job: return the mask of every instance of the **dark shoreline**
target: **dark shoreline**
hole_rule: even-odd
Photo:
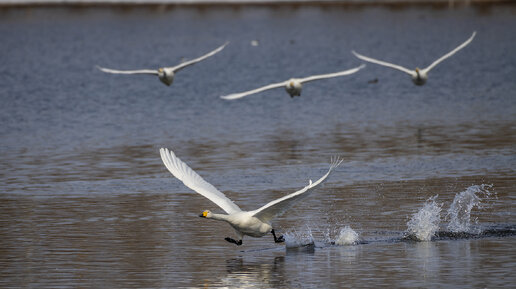
[[[274,1],[252,2],[200,2],[195,3],[183,2],[174,3],[156,2],[109,2],[58,2],[36,3],[0,3],[0,9],[49,8],[98,8],[117,9],[133,8],[156,9],[195,8],[201,9],[216,8],[248,8],[246,7],[283,8],[317,7],[326,8],[338,8],[357,9],[373,7],[378,7],[392,9],[419,8],[425,8],[442,9],[468,7],[485,8],[493,6],[516,6],[516,1],[510,0],[477,0],[465,1],[461,0],[455,1],[411,1],[402,0],[400,1],[357,2],[339,1],[290,1],[278,2]]]

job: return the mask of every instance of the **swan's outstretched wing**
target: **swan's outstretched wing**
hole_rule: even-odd
[[[428,72],[438,64],[444,60],[450,57],[460,50],[466,46],[472,41],[476,34],[476,31],[474,31],[470,38],[460,45],[451,51],[435,61],[429,66],[427,68],[423,69],[423,71]]]
[[[106,68],[102,68],[104,67],[97,66],[98,69],[102,71],[107,73],[118,74],[149,74],[158,75],[158,71],[156,70],[145,69],[139,70],[117,70]]]
[[[209,199],[220,207],[229,214],[235,213],[242,210],[221,192],[217,190],[214,186],[208,183],[185,163],[180,160],[173,152],[161,147],[160,152],[162,160],[167,168],[176,178],[180,180],[189,188]]]
[[[176,72],[188,66],[192,65],[205,59],[214,55],[224,49],[229,43],[228,41],[221,46],[214,50],[202,56],[192,60],[186,61],[172,68],[174,72]]]
[[[365,61],[381,65],[393,68],[404,72],[410,75],[412,75],[415,73],[412,71],[402,66],[375,59],[368,57],[362,55],[357,53],[354,51],[351,52],[356,56],[356,57]]]
[[[316,80],[321,79],[330,78],[348,75],[355,73],[366,66],[363,64],[355,68],[344,71],[334,73],[319,75],[312,76],[300,79],[298,80],[302,83]]]
[[[337,158],[332,160],[331,165],[327,173],[315,182],[310,181],[310,183],[302,189],[298,191],[278,199],[270,202],[257,210],[253,211],[253,215],[259,219],[264,222],[268,222],[277,216],[283,213],[291,206],[297,201],[309,195],[313,188],[322,183],[329,175],[333,169],[340,165],[343,160]]]
[[[222,99],[231,100],[241,98],[245,96],[253,94],[267,90],[280,87],[285,86],[287,82],[283,80],[283,82],[271,84],[255,89],[248,91],[240,93],[236,93],[223,96],[221,96]]]

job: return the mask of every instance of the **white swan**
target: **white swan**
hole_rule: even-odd
[[[470,38],[460,45],[451,51],[435,61],[427,67],[423,69],[416,68],[415,70],[411,70],[399,65],[397,65],[383,61],[364,56],[353,51],[351,52],[357,57],[365,61],[393,68],[401,71],[406,73],[410,75],[414,84],[421,86],[425,84],[427,80],[428,76],[428,72],[438,64],[444,60],[450,57],[470,43],[476,35],[476,31],[474,31]]]
[[[291,97],[300,96],[302,88],[302,83],[321,79],[330,78],[348,75],[355,73],[366,66],[363,64],[358,67],[344,71],[334,73],[319,75],[312,76],[304,78],[293,78],[289,80],[277,83],[271,84],[252,90],[240,93],[236,93],[220,97],[224,99],[231,100],[241,98],[248,95],[253,94],[267,90],[284,86],[287,91]]]
[[[224,221],[230,224],[235,230],[238,236],[237,240],[227,237],[226,236],[225,240],[240,246],[244,235],[255,237],[261,237],[271,232],[276,243],[285,241],[283,236],[277,237],[270,223],[272,219],[286,211],[295,202],[307,196],[313,188],[322,183],[329,175],[332,170],[338,166],[343,161],[337,158],[333,160],[327,173],[314,183],[310,180],[309,184],[300,190],[270,202],[256,210],[250,211],[242,211],[238,206],[212,185],[207,182],[187,165],[183,162],[171,151],[165,148],[161,148],[160,152],[162,160],[167,168],[175,177],[183,182],[187,187],[204,196],[223,209],[228,214],[217,214],[207,210],[202,213],[199,217]]]
[[[165,67],[157,69],[158,70],[152,69],[130,70],[116,70],[97,66],[98,69],[102,71],[107,73],[118,74],[146,74],[157,75],[160,81],[164,83],[165,85],[170,86],[173,82],[175,74],[180,70],[186,67],[194,64],[214,55],[224,49],[229,42],[226,43],[214,50],[202,56],[192,60],[186,61],[182,63],[172,67]]]

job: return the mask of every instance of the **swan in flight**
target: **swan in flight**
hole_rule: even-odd
[[[300,96],[302,88],[302,83],[308,82],[316,80],[336,77],[348,75],[355,73],[366,66],[363,64],[358,67],[344,71],[334,73],[319,75],[311,76],[304,78],[293,78],[282,82],[271,84],[252,90],[240,93],[236,93],[220,97],[224,99],[231,100],[241,98],[245,96],[253,94],[267,90],[284,86],[286,90],[292,98],[295,96]]]
[[[214,50],[202,56],[195,59],[183,62],[182,63],[172,67],[165,67],[157,69],[126,70],[116,70],[97,66],[98,69],[102,71],[107,73],[118,74],[144,74],[157,75],[160,81],[164,83],[165,85],[170,86],[173,82],[175,74],[180,70],[186,67],[194,64],[214,55],[224,49],[229,42],[226,43]]]
[[[292,205],[297,201],[308,195],[315,187],[323,182],[328,177],[332,170],[339,166],[342,161],[338,158],[332,160],[330,167],[327,173],[315,182],[310,181],[309,184],[300,190],[270,202],[258,209],[251,211],[243,211],[232,201],[212,185],[207,182],[186,164],[179,159],[173,152],[161,147],[160,152],[162,160],[167,168],[175,177],[183,182],[187,187],[204,196],[223,209],[228,214],[217,214],[207,210],[202,213],[199,217],[210,219],[224,221],[230,224],[235,230],[238,236],[237,240],[227,237],[224,240],[241,246],[244,234],[253,237],[261,237],[271,232],[276,243],[284,242],[283,236],[277,237],[270,223],[273,218],[283,213]]]
[[[397,65],[383,61],[364,56],[353,51],[351,52],[357,57],[365,61],[393,68],[401,71],[406,73],[410,75],[414,84],[420,86],[425,84],[427,80],[428,76],[428,72],[438,64],[444,60],[450,57],[470,43],[476,35],[476,31],[474,31],[470,38],[460,45],[451,51],[435,61],[427,67],[423,69],[416,68],[415,70],[411,70],[399,65]]]

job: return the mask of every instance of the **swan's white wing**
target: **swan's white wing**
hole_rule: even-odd
[[[149,74],[158,75],[158,71],[156,70],[145,69],[139,70],[117,70],[106,68],[102,68],[104,67],[97,66],[98,69],[102,71],[107,73],[118,74]]]
[[[363,64],[355,68],[344,71],[334,73],[319,75],[312,76],[300,79],[298,80],[302,83],[316,80],[321,79],[330,78],[348,75],[355,73],[366,66]]]
[[[241,98],[245,96],[253,94],[267,90],[280,87],[285,86],[287,82],[283,80],[283,82],[271,84],[255,89],[248,91],[240,93],[236,93],[223,96],[221,96],[222,99],[231,100]]]
[[[450,57],[460,50],[466,46],[472,41],[476,34],[476,31],[474,31],[470,38],[460,45],[451,51],[435,61],[429,66],[427,68],[423,69],[423,71],[428,72],[438,64],[444,60]]]
[[[302,189],[298,191],[278,199],[270,202],[257,210],[253,211],[253,215],[259,219],[264,222],[268,222],[277,216],[283,213],[291,206],[297,201],[309,195],[313,188],[322,183],[329,175],[333,169],[340,165],[343,160],[337,159],[333,160],[329,169],[327,173],[314,183],[310,179],[310,183]]]
[[[393,68],[404,72],[410,75],[412,75],[415,73],[412,71],[402,66],[375,59],[368,57],[362,55],[357,53],[354,51],[352,51],[352,52],[356,57],[365,61]]]
[[[176,72],[188,66],[192,65],[205,59],[214,55],[224,49],[229,43],[228,41],[221,46],[214,50],[202,56],[192,60],[186,61],[172,68],[174,72]]]
[[[162,160],[167,168],[176,178],[180,180],[189,188],[209,199],[220,207],[229,214],[239,212],[242,210],[221,192],[217,190],[214,186],[208,183],[185,163],[180,160],[173,152],[161,147],[160,152]]]

